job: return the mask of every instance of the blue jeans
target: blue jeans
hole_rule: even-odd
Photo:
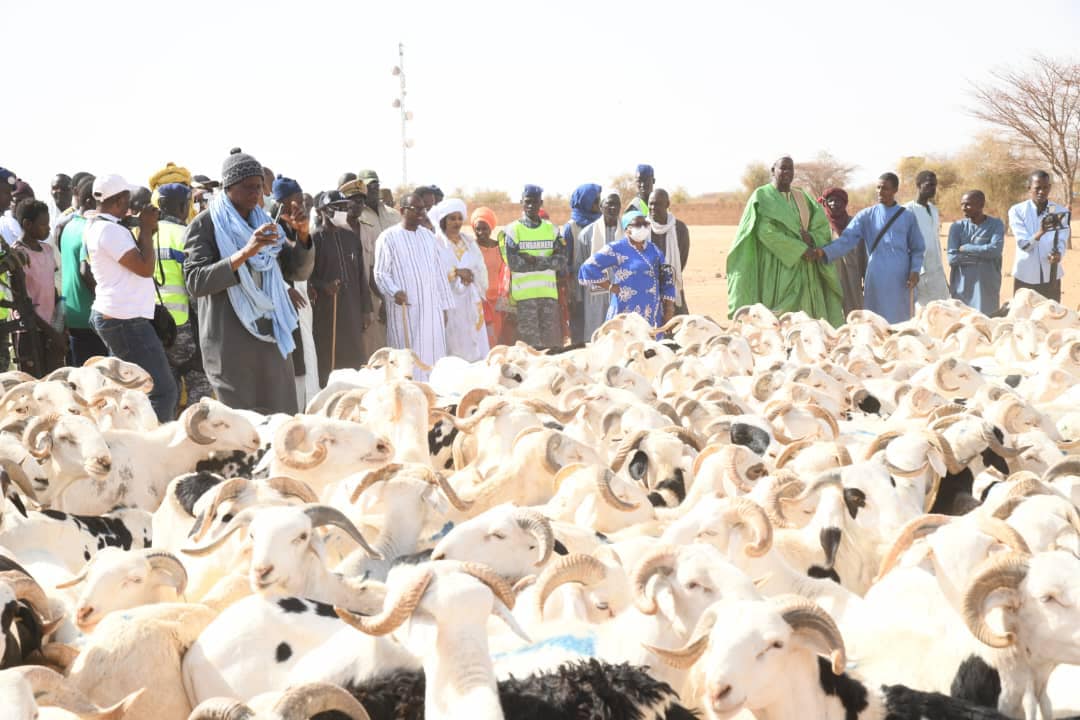
[[[163,423],[174,420],[178,401],[178,392],[165,351],[150,321],[144,318],[122,319],[107,319],[95,310],[90,315],[91,325],[104,342],[112,356],[139,365],[151,376],[154,386],[148,396],[159,421]]]

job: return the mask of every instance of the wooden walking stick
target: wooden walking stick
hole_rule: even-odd
[[[336,339],[337,329],[338,307],[338,293],[335,292],[333,296],[332,307],[333,312],[332,319],[332,331],[331,364],[331,370],[336,369]]]
[[[407,310],[405,304],[401,304],[400,307],[402,315],[405,349],[411,350],[411,346]]]

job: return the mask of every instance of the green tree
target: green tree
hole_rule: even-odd
[[[743,199],[749,197],[757,188],[770,182],[772,178],[770,168],[765,163],[759,162],[753,162],[746,167],[742,176],[741,181],[742,187],[744,192]]]

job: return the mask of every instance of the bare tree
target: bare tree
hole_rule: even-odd
[[[971,84],[976,104],[970,111],[973,116],[1009,131],[1031,145],[1059,181],[1060,196],[1064,204],[1072,209],[1074,185],[1080,164],[1080,64],[1040,56],[1033,57],[1031,68],[1024,70],[999,69],[991,73],[992,82]]]
[[[813,161],[800,161],[795,164],[795,177],[794,184],[805,188],[815,197],[821,197],[826,189],[833,187],[843,187],[848,181],[855,167],[843,164],[826,151],[821,151]]]

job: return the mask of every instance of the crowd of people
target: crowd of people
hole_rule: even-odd
[[[294,179],[274,172],[238,148],[224,160],[218,181],[169,162],[142,188],[117,175],[57,174],[50,187],[51,206],[35,198],[32,188],[12,171],[0,167],[0,235],[15,251],[37,317],[12,335],[20,367],[38,378],[65,364],[80,365],[97,356],[111,355],[142,366],[155,381],[149,398],[160,421],[170,420],[185,406],[211,395],[233,407],[291,413],[303,408],[336,369],[360,368],[379,347],[412,349],[419,361],[419,380],[440,359],[450,354],[471,362],[484,358],[492,346],[522,341],[541,350],[585,342],[606,319],[623,312],[639,312],[656,327],[687,308],[681,279],[689,254],[689,230],[671,211],[668,192],[656,187],[652,166],[637,166],[637,194],[625,207],[618,191],[587,183],[573,191],[571,221],[557,228],[543,208],[543,188],[529,183],[521,193],[521,216],[501,225],[491,207],[468,209],[463,199],[444,196],[437,186],[420,187],[402,197],[397,208],[374,170],[342,174],[335,188],[311,195]],[[44,350],[35,364],[18,351],[31,338]],[[4,335],[0,363],[11,362]]]
[[[688,227],[675,217],[650,165],[636,167],[637,194],[627,204],[616,190],[585,183],[571,195],[571,219],[563,227],[554,226],[543,207],[543,188],[529,183],[521,192],[521,216],[501,225],[491,207],[468,209],[462,198],[446,198],[437,186],[420,187],[402,197],[398,209],[374,170],[342,174],[336,188],[311,195],[295,180],[272,171],[236,148],[224,161],[218,181],[169,163],[140,188],[115,175],[57,175],[50,186],[51,207],[14,173],[0,167],[0,234],[21,260],[20,287],[32,301],[37,316],[12,338],[20,367],[40,377],[65,364],[81,365],[93,356],[111,355],[139,364],[155,379],[150,398],[161,421],[173,418],[182,406],[212,395],[233,407],[293,413],[325,385],[334,369],[359,368],[381,346],[411,349],[426,369],[448,354],[477,362],[495,345],[522,341],[540,350],[584,343],[605,320],[621,313],[639,313],[656,328],[688,309],[682,278],[691,247]],[[785,156],[772,165],[773,181],[751,194],[726,263],[730,310],[760,302],[776,313],[801,311],[839,327],[850,311],[865,307],[893,323],[909,320],[918,305],[953,296],[989,315],[999,309],[1005,224],[984,213],[985,195],[976,189],[962,195],[963,220],[952,224],[947,242],[948,279],[941,257],[935,173],[923,171],[916,177],[917,199],[900,206],[897,175],[885,172],[877,182],[878,203],[850,217],[845,190],[831,187],[818,199],[794,185],[795,163]],[[1011,208],[1008,222],[1017,243],[1014,284],[1060,300],[1061,257],[1070,233],[1066,209],[1049,200],[1050,178],[1044,171],[1030,175],[1030,199]],[[23,352],[32,334],[42,354]],[[4,335],[0,365],[11,361]]]
[[[829,188],[815,201],[807,191],[792,186],[796,168],[790,157],[782,157],[772,167],[773,182],[756,189],[749,198],[727,261],[728,306],[730,315],[743,306],[761,302],[775,313],[801,311],[838,327],[852,310],[867,308],[894,324],[912,319],[918,306],[952,297],[990,316],[1000,310],[1005,222],[985,214],[985,194],[976,188],[964,193],[959,206],[964,218],[950,225],[946,249],[948,277],[941,257],[939,208],[934,204],[938,180],[931,170],[920,171],[916,177],[917,198],[902,206],[896,201],[900,178],[888,171],[877,179],[877,203],[851,216],[847,213],[848,195],[842,188]],[[1049,200],[1051,185],[1049,173],[1035,170],[1028,179],[1029,199],[1010,208],[1008,222],[1017,245],[1013,269],[1014,291],[1027,287],[1050,299],[1061,301],[1062,254],[1068,245],[1070,228],[1068,209]]]

